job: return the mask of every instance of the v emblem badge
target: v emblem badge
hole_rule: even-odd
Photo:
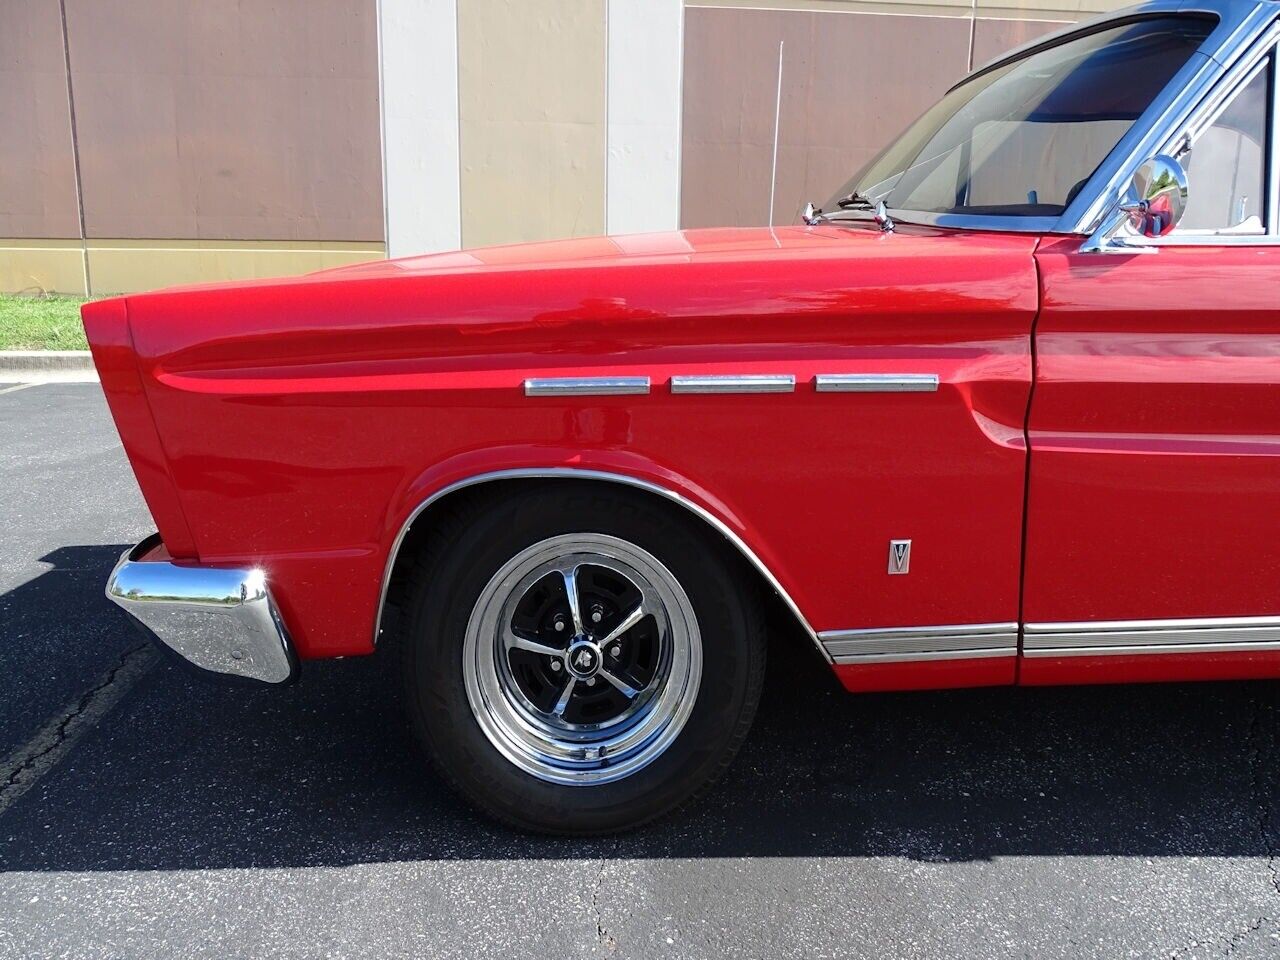
[[[911,540],[905,539],[903,540],[891,540],[889,546],[889,554],[888,571],[889,575],[908,574],[910,565]]]

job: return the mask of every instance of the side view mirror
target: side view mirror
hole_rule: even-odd
[[[1177,160],[1162,153],[1144,162],[1135,172],[1130,185],[1121,199],[1081,248],[1081,253],[1140,252],[1156,249],[1150,246],[1130,242],[1131,238],[1160,238],[1172,232],[1182,218],[1188,200],[1188,182],[1186,172]]]

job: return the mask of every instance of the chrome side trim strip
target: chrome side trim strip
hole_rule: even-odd
[[[795,390],[795,375],[680,375],[671,377],[671,392],[675,394],[737,394],[760,393],[789,393]]]
[[[1265,652],[1280,651],[1280,642],[1245,641],[1240,642],[1170,643],[1146,643],[1124,646],[1073,647],[1024,649],[1023,656],[1027,658],[1047,658],[1147,654],[1167,654],[1245,652]]]
[[[889,662],[917,660],[979,658],[1017,655],[1018,625],[1014,622],[995,623],[854,630],[824,631],[818,635],[834,663]]]
[[[939,376],[935,374],[819,374],[814,379],[816,392],[936,392],[939,387]]]
[[[373,645],[377,646],[393,569],[405,537],[415,520],[434,502],[460,489],[496,480],[561,478],[602,481],[622,484],[650,492],[678,504],[707,523],[730,543],[752,564],[784,602],[827,663],[833,662],[815,631],[796,603],[765,564],[737,534],[715,515],[673,490],[632,476],[597,470],[558,467],[554,468],[521,468],[482,473],[453,483],[432,494],[419,504],[403,523],[386,558],[373,634]]]
[[[589,396],[642,395],[650,393],[650,379],[646,376],[614,376],[602,377],[529,378],[524,381],[525,396]]]
[[[108,579],[105,596],[122,608],[155,639],[198,668],[211,673],[275,684],[291,681],[298,673],[297,659],[285,627],[269,591],[264,571],[258,568],[221,568],[179,565],[168,561],[141,559],[160,542],[156,534],[124,553]]]
[[[1016,646],[982,648],[958,651],[930,651],[910,653],[842,655],[834,658],[834,665],[851,665],[864,664],[964,660],[1012,657],[1018,655]]]
[[[1028,624],[1024,630],[1023,652],[1026,657],[1050,657],[1145,653],[1179,653],[1247,650],[1280,650],[1280,617],[1241,617],[1237,618],[1214,618],[1046,623]]]

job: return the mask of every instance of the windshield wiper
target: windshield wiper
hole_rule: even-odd
[[[883,200],[872,200],[856,191],[835,202],[841,210],[864,210],[872,212],[874,220],[883,232],[893,232],[895,225],[889,214]],[[824,222],[832,222],[839,219],[825,213],[811,203],[807,203],[801,215],[804,222],[811,226]]]
[[[875,201],[856,191],[837,201],[836,204],[840,209],[864,209],[875,210],[879,201]]]

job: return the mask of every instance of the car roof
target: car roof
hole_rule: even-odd
[[[1220,20],[1243,21],[1254,11],[1265,8],[1280,14],[1280,2],[1276,0],[1146,0],[1146,1],[1101,14],[1069,25],[1015,47],[978,66],[950,89],[959,86],[971,79],[1008,62],[1019,59],[1040,48],[1052,46],[1073,35],[1094,32],[1111,23],[1129,19],[1163,14],[1202,15],[1216,15]]]

